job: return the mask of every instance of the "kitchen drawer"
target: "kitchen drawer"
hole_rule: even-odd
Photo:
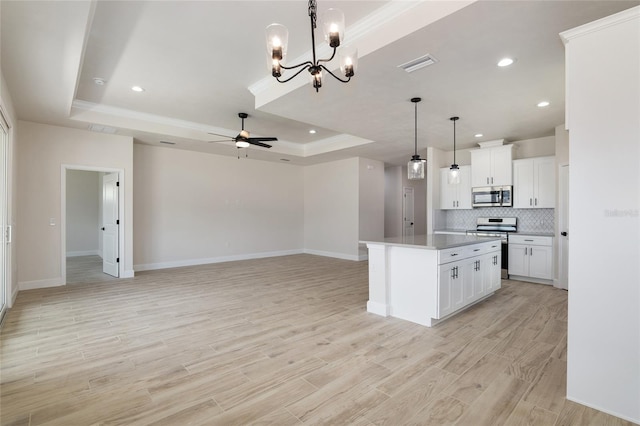
[[[475,256],[488,253],[497,251],[501,251],[501,241],[491,241],[493,242],[488,242],[476,247],[471,251],[473,251],[472,255]]]
[[[539,246],[552,246],[553,237],[547,236],[540,236],[520,235],[510,234],[508,239],[509,244],[517,244]]]
[[[438,264],[444,264],[457,261],[473,256],[472,246],[462,246],[438,251]]]

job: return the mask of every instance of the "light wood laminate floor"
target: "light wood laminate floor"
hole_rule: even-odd
[[[567,292],[551,287],[505,280],[495,296],[432,328],[367,313],[368,285],[367,262],[355,262],[305,255],[279,257],[139,273],[131,279],[20,292],[15,305],[8,313],[1,332],[1,359],[0,416],[2,425],[285,425],[308,424],[356,425],[624,425],[630,423],[565,400],[567,309]]]

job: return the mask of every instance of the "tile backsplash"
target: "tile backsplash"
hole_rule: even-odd
[[[443,211],[444,217],[445,228],[450,229],[475,229],[476,225],[476,219],[479,217],[514,217],[518,218],[517,225],[519,232],[554,232],[554,209],[516,209],[505,207],[489,207],[467,210],[449,210]]]

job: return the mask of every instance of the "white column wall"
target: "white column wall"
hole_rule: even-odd
[[[385,175],[383,162],[359,157],[359,240],[378,241],[384,238],[385,218]],[[359,244],[359,259],[366,259],[368,255],[366,244]]]
[[[308,166],[304,167],[304,244],[305,252],[315,254],[358,261],[359,255],[359,159],[355,157],[349,159]]]
[[[23,121],[19,121],[18,162],[18,237],[16,241],[18,248],[18,266],[20,287],[27,288],[62,285],[62,237],[61,174],[63,165],[85,166],[96,168],[110,168],[124,170],[124,184],[120,186],[124,192],[125,206],[124,217],[121,223],[124,228],[124,251],[120,256],[128,275],[133,273],[133,243],[132,238],[133,206],[133,142],[131,137],[104,134]]]
[[[134,148],[134,157],[136,197],[134,201],[134,236],[135,242],[134,261],[136,271],[299,253],[303,252],[303,180],[301,167],[242,158],[236,158],[190,151],[136,144]]]
[[[569,313],[568,324],[567,398],[583,404],[640,424],[640,132],[640,6],[563,33],[566,46],[567,116],[571,154],[570,193]]]

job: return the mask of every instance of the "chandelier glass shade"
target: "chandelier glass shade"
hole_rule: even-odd
[[[414,144],[414,154],[411,159],[408,163],[407,168],[408,180],[419,180],[425,178],[425,167],[426,159],[421,159],[417,152],[417,104],[422,99],[417,97],[410,100],[415,104],[415,121]]]
[[[308,13],[310,18],[312,51],[312,60],[303,62],[296,65],[288,66],[283,63],[286,57],[288,40],[288,31],[286,27],[276,23],[269,25],[266,29],[267,50],[271,63],[272,76],[280,83],[285,83],[291,80],[301,73],[306,70],[310,73],[312,86],[318,91],[322,84],[322,75],[324,71],[342,83],[347,83],[355,74],[357,67],[357,49],[343,47],[340,52],[340,70],[344,79],[335,74],[323,64],[332,61],[336,55],[337,50],[343,41],[345,29],[344,15],[340,10],[331,8],[326,11],[323,17],[323,28],[325,41],[333,49],[330,57],[326,59],[318,59],[316,54],[315,39],[315,30],[317,26],[316,0],[308,0]],[[282,77],[287,70],[293,74],[288,77]]]

